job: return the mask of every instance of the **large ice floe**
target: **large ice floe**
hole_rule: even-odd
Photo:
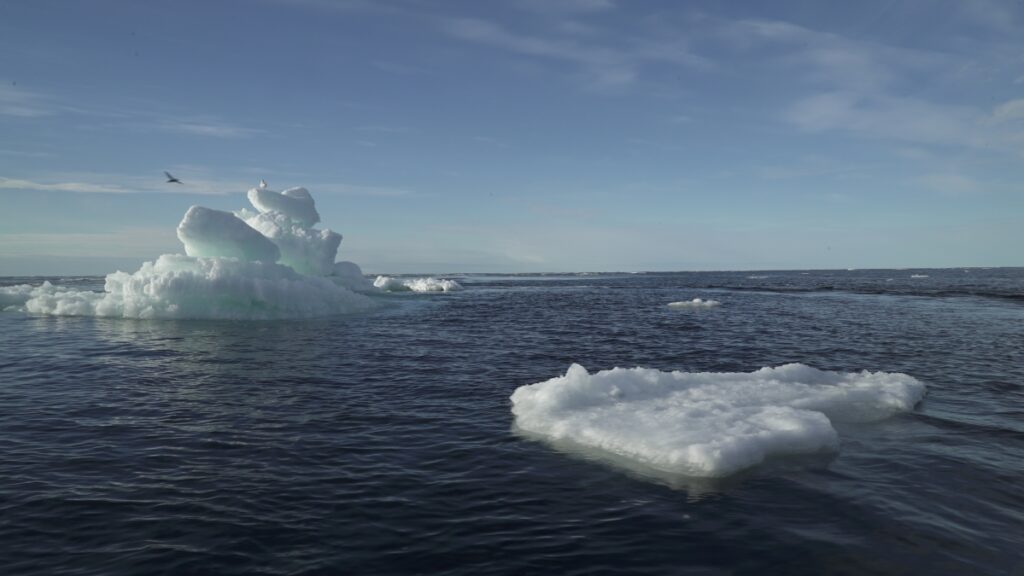
[[[871,422],[911,409],[924,397],[925,384],[902,373],[870,372],[847,373],[824,371],[801,364],[789,364],[748,373],[709,373],[667,372],[643,368],[619,368],[593,373],[574,363],[564,376],[518,388],[511,397],[516,426],[521,432],[561,445],[592,451],[628,466],[687,477],[723,477],[758,464],[770,457],[819,453],[838,449],[839,441],[833,422]]]
[[[0,288],[0,310],[23,310],[33,314],[76,315],[136,318],[215,318],[250,319],[299,318],[356,312],[375,308],[376,302],[363,293],[379,292],[354,262],[334,262],[342,237],[333,231],[313,228],[321,219],[311,195],[305,188],[293,188],[280,193],[262,187],[250,190],[247,195],[255,211],[245,209],[232,213],[196,206],[189,208],[176,230],[186,254],[164,254],[133,273],[117,272],[107,275],[103,293],[43,284],[39,286],[20,285]]]

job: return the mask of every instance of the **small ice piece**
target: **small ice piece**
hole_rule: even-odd
[[[909,278],[916,279],[920,279],[929,278],[929,275],[923,274],[912,274]]]
[[[707,308],[719,306],[721,303],[715,300],[704,300],[700,298],[694,298],[693,300],[672,302],[668,304],[669,307],[678,308]]]
[[[454,280],[438,279],[432,277],[416,278],[398,278],[380,275],[374,282],[374,286],[384,291],[391,292],[413,291],[414,292],[449,292],[463,289],[462,286]]]
[[[453,280],[441,279],[436,279],[432,277],[420,278],[409,279],[405,281],[406,285],[414,292],[448,292],[461,290],[462,286]]]
[[[402,279],[383,275],[379,275],[373,283],[376,288],[388,292],[394,292],[411,291],[411,289],[406,285]]]
[[[190,256],[203,257],[226,257],[271,263],[276,262],[280,257],[280,251],[274,243],[231,213],[198,206],[191,206],[177,227],[177,236],[184,245],[186,253]]]
[[[321,220],[315,206],[315,202],[306,188],[296,187],[280,193],[264,188],[253,188],[248,191],[247,196],[252,205],[261,213],[272,212],[278,212],[285,215],[306,227],[311,227]]]
[[[616,368],[591,374],[579,364],[572,364],[564,376],[519,388],[510,396],[517,429],[564,447],[588,450],[637,468],[695,477],[723,477],[758,464],[770,457],[837,450],[838,436],[832,422],[871,422],[913,409],[925,394],[925,385],[909,375],[883,372],[830,372],[795,363],[748,373],[707,373],[667,372],[644,368]]]

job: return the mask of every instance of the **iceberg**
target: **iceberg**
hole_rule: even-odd
[[[378,305],[364,293],[379,292],[354,262],[335,262],[342,236],[332,231],[312,228],[320,219],[311,194],[304,188],[293,188],[280,193],[264,188],[253,188],[247,195],[257,213],[245,209],[232,213],[192,205],[176,229],[186,254],[164,254],[131,274],[119,271],[106,275],[103,293],[44,284],[0,287],[0,310],[22,310],[34,314],[145,318],[193,318],[248,319],[302,318],[365,311]]]
[[[592,373],[574,363],[563,376],[518,388],[511,397],[515,426],[522,432],[556,444],[581,448],[634,467],[687,477],[724,477],[759,464],[767,458],[838,450],[839,440],[833,422],[870,422],[912,409],[924,397],[925,384],[906,374],[867,371],[850,373],[824,371],[796,363],[744,373],[708,373],[668,372],[644,368],[618,368]]]

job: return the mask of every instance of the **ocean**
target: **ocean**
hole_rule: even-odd
[[[935,269],[528,275],[452,275],[465,289],[453,293],[377,295],[379,310],[302,320],[149,320],[0,313],[0,564],[5,575],[104,574],[1024,574],[1024,269]],[[905,373],[926,386],[925,398],[911,408],[871,422],[833,422],[838,445],[804,456],[772,458],[721,477],[699,477],[648,469],[583,447],[548,441],[517,428],[510,397],[518,388],[563,376],[574,362],[591,372],[638,366],[665,371],[732,373],[799,363],[825,371]],[[101,291],[103,278],[47,278],[57,285]],[[697,298],[720,302],[711,308],[672,308],[667,304]],[[0,278],[0,285],[40,284],[43,278]]]

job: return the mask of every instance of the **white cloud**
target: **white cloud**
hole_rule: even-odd
[[[242,193],[253,186],[253,182],[237,180],[221,180],[205,178],[199,175],[188,177],[175,167],[170,167],[170,171],[181,177],[183,184],[166,183],[162,172],[156,170],[153,175],[99,174],[57,174],[35,179],[25,179],[0,177],[0,189],[17,190],[52,191],[93,194],[180,193],[210,195],[220,195]]]
[[[993,31],[1001,32],[1018,33],[1016,13],[1012,7],[1017,3],[992,0],[960,0],[952,4],[964,17]]]
[[[219,138],[239,138],[253,136],[263,132],[262,130],[246,127],[205,116],[179,117],[170,114],[148,111],[137,111],[121,109],[116,111],[84,106],[73,106],[52,95],[26,90],[15,85],[0,84],[0,116],[10,116],[24,118],[39,118],[66,114],[84,117],[105,119],[104,129],[124,129],[140,132],[156,131]]]
[[[102,256],[110,258],[144,256],[155,256],[161,253],[181,250],[173,229],[136,228],[107,231],[96,233],[22,233],[0,234],[0,256],[5,257],[45,256],[52,255],[79,257]]]
[[[357,131],[381,134],[406,134],[414,131],[410,127],[402,126],[378,125],[364,125],[352,128]]]
[[[995,107],[991,116],[991,121],[998,124],[1013,122],[1024,122],[1024,99],[1015,99],[1001,104]]]
[[[892,97],[884,95],[868,95],[849,92],[827,92],[812,95],[798,100],[787,110],[785,118],[801,129],[812,132],[841,131],[882,138],[934,144],[961,144],[972,138],[972,128],[979,119],[978,111],[966,106],[936,104],[921,99]]]
[[[952,196],[971,195],[984,191],[983,185],[974,179],[963,174],[957,173],[935,173],[921,176],[915,179],[914,183],[928,190],[933,191]]]
[[[806,132],[841,132],[871,138],[921,144],[981,148],[1019,154],[1024,148],[1024,99],[1005,102],[989,109],[976,105],[941,100],[938,90],[921,89],[960,79],[976,67],[969,56],[903,48],[812,30],[786,22],[768,21],[741,21],[722,24],[721,33],[736,49],[763,51],[767,46],[781,51],[766,61],[769,66],[779,67],[793,76],[796,88],[807,87],[804,93],[794,98],[783,110],[782,119]]]
[[[54,175],[48,178],[34,180],[0,177],[0,190],[54,191],[93,194],[131,194],[150,193],[173,194],[228,195],[243,194],[258,182],[258,177],[251,180],[235,179],[218,179],[207,177],[205,168],[173,166],[169,170],[181,179],[183,184],[166,183],[161,172],[151,175],[99,174],[86,174]],[[401,188],[382,186],[356,185],[341,183],[313,183],[303,184],[315,193],[357,196],[390,197],[406,197],[416,195],[414,191]]]
[[[553,13],[587,13],[607,11],[615,8],[615,4],[610,0],[519,0],[517,4],[520,8],[538,12]]]
[[[84,182],[57,182],[43,183],[26,180],[0,177],[0,189],[73,192],[82,193],[128,193],[130,191],[118,185],[97,184]]]
[[[358,185],[339,183],[311,183],[305,186],[316,194],[334,194],[350,196],[395,197],[401,197],[418,196],[420,194],[412,190],[401,188],[381,186]]]
[[[0,149],[0,155],[5,156],[9,156],[31,158],[46,158],[55,156],[55,154],[49,152],[25,150],[9,149]]]
[[[152,125],[155,130],[177,133],[220,138],[239,138],[253,136],[261,133],[264,131],[211,120],[163,120]]]
[[[458,39],[503,49],[517,54],[560,62],[580,68],[589,86],[599,88],[614,88],[628,86],[639,78],[643,66],[655,63],[671,64],[704,69],[710,65],[708,60],[691,52],[687,43],[676,35],[670,38],[660,37],[655,38],[645,37],[618,39],[619,45],[613,46],[609,43],[602,44],[592,34],[588,43],[568,38],[563,34],[549,37],[511,32],[493,22],[472,18],[445,19],[443,28],[450,35]],[[559,27],[564,28],[565,22],[560,22]]]
[[[6,83],[0,84],[0,115],[24,118],[33,118],[53,115],[59,112],[59,106],[48,97],[39,93],[23,89],[12,83]]]

